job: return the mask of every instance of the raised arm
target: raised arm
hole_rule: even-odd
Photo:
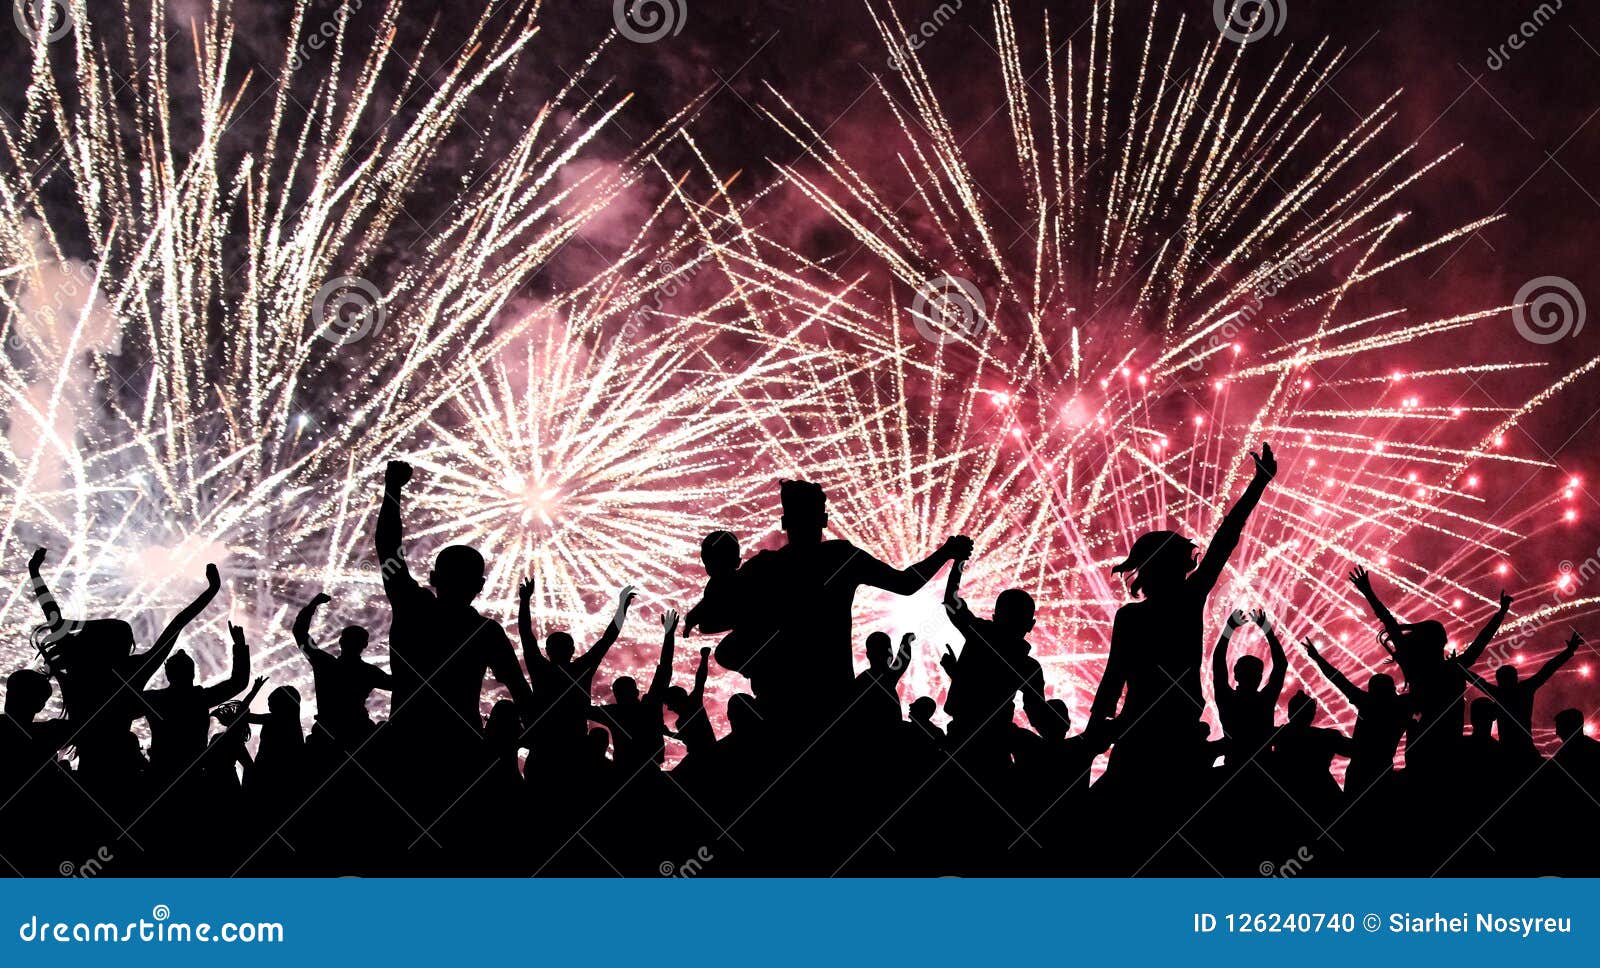
[[[1277,462],[1269,444],[1264,443],[1260,454],[1250,453],[1255,465],[1255,473],[1245,491],[1225,516],[1207,547],[1203,558],[1189,579],[1207,590],[1213,587],[1220,576],[1223,568],[1240,541],[1245,524],[1277,471]]]
[[[675,643],[675,633],[679,620],[679,615],[676,610],[669,608],[661,617],[664,633],[662,649],[655,672],[644,698],[649,701],[660,701],[661,696],[670,684],[672,678]]]
[[[391,594],[397,589],[417,586],[405,561],[402,546],[403,529],[401,514],[401,502],[404,488],[413,475],[413,467],[405,461],[390,460],[386,468],[384,490],[375,531],[375,546],[385,591]]]
[[[1249,620],[1246,613],[1236,608],[1231,613],[1214,647],[1212,655],[1214,691],[1218,693],[1231,690],[1227,664],[1229,645],[1235,632]]]
[[[1359,706],[1366,694],[1357,687],[1322,655],[1317,648],[1313,639],[1308,636],[1301,642],[1308,655],[1330,682],[1354,705]]]
[[[619,592],[613,618],[600,638],[575,664],[591,671],[598,668],[607,653],[617,640],[627,615],[628,610],[637,593],[634,585],[627,585]]]
[[[31,555],[28,567],[35,597],[43,613],[50,638],[59,633],[65,624],[58,603],[50,591],[47,583],[42,576],[42,566],[47,556],[47,550],[41,546]]]
[[[535,589],[532,578],[521,580],[518,590],[518,631],[528,675],[537,682],[541,674],[549,666],[549,661],[539,649],[539,644],[533,629],[531,617],[531,597]]]
[[[232,663],[229,677],[221,683],[201,689],[206,707],[213,707],[239,694],[250,680],[250,656],[243,629],[230,623],[228,627],[232,644]]]
[[[533,692],[517,660],[515,651],[501,626],[495,623],[488,623],[492,638],[488,648],[487,664],[495,678],[507,691],[519,712],[525,718],[536,716]]]
[[[1538,671],[1527,680],[1529,690],[1536,690],[1542,686],[1567,662],[1574,656],[1585,640],[1575,630],[1563,650],[1544,664]]]
[[[1271,668],[1268,673],[1264,693],[1273,697],[1275,702],[1277,697],[1281,695],[1284,684],[1288,663],[1284,648],[1269,618],[1264,610],[1257,610],[1252,618],[1262,630],[1268,642],[1271,661]]]
[[[293,636],[300,651],[308,656],[321,651],[316,647],[310,635],[310,627],[317,609],[322,605],[330,602],[332,598],[320,592],[299,611],[292,627]]]
[[[1379,598],[1375,591],[1369,574],[1366,569],[1358,566],[1348,576],[1350,581],[1364,597],[1374,615],[1380,622],[1389,639],[1397,639],[1401,634],[1400,622]],[[1393,651],[1385,641],[1384,648],[1393,656]]]
[[[932,555],[904,569],[896,569],[868,555],[859,555],[855,566],[855,577],[859,583],[901,595],[912,595],[926,585],[946,562],[964,560],[971,555],[972,541],[964,536],[950,536]]]
[[[708,647],[700,648],[700,661],[696,671],[693,690],[690,694],[690,702],[694,705],[699,705],[703,703],[704,691],[707,679],[708,665],[712,650]]]
[[[897,650],[891,661],[890,687],[897,684],[904,675],[910,663],[915,634],[911,632],[905,632],[902,637]]]
[[[968,632],[971,627],[973,617],[965,601],[959,594],[959,589],[964,573],[965,558],[959,558],[954,561],[948,575],[943,603],[950,621],[958,631],[969,638]]]
[[[206,569],[207,586],[198,597],[175,616],[161,633],[150,650],[138,657],[133,674],[126,683],[133,688],[142,690],[169,655],[183,629],[209,605],[220,589],[220,576],[215,564],[207,564]]]
[[[1497,611],[1480,631],[1467,650],[1456,659],[1464,666],[1471,666],[1477,661],[1498,632],[1501,625],[1508,613],[1514,599],[1502,589]]]

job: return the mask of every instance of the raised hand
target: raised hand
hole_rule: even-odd
[[[318,607],[330,603],[332,600],[330,596],[324,593],[318,592],[309,603],[311,607]]]
[[[1508,612],[1514,600],[1512,596],[1502,589],[1499,598],[1499,607],[1502,612]]]
[[[535,590],[535,584],[531,577],[520,580],[518,587],[518,601],[525,604],[529,602]]]
[[[1302,640],[1301,644],[1309,655],[1314,656],[1318,655],[1318,649],[1312,637],[1308,636]]]
[[[30,558],[28,567],[31,573],[36,574],[39,572],[47,556],[47,549],[40,547],[34,551]]]
[[[1372,588],[1370,575],[1364,567],[1357,566],[1353,571],[1349,573],[1348,577],[1352,584],[1360,591],[1367,594]]]
[[[703,647],[699,650],[702,661],[705,661],[709,659],[713,651],[711,647]]]
[[[1581,634],[1574,630],[1566,645],[1566,650],[1570,653],[1574,653],[1584,644],[1585,640]]]
[[[1263,442],[1260,454],[1251,451],[1250,455],[1255,464],[1257,476],[1269,480],[1275,477],[1278,470],[1278,465],[1269,443]]]
[[[1270,630],[1270,620],[1264,609],[1256,609],[1251,613],[1251,617],[1255,624],[1264,631]]]
[[[213,594],[220,590],[221,585],[220,574],[215,564],[207,564],[205,572],[207,581],[208,591]]]
[[[413,466],[404,460],[392,460],[387,463],[385,481],[387,490],[398,490],[402,488],[411,480],[413,473]]]
[[[955,535],[947,538],[941,550],[952,560],[964,561],[971,557],[973,549],[973,541],[965,535]]]
[[[675,631],[679,621],[680,616],[676,609],[668,608],[661,616],[661,621],[664,631],[670,634]]]
[[[624,622],[629,608],[637,594],[636,586],[628,585],[622,588],[618,595],[616,609],[612,624],[620,629]]]
[[[947,644],[945,647],[945,652],[940,660],[940,665],[948,673],[953,675],[958,660],[956,655],[953,651],[952,647]]]
[[[1234,609],[1230,614],[1227,621],[1227,625],[1230,631],[1243,626],[1249,622],[1249,618],[1245,611],[1241,609]]]
[[[241,627],[229,622],[228,628],[232,642],[237,647],[246,647],[246,643],[244,631]]]

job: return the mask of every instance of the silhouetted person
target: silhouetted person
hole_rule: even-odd
[[[1469,703],[1469,732],[1465,740],[1465,746],[1468,751],[1468,765],[1482,775],[1497,781],[1503,780],[1508,765],[1507,746],[1493,735],[1499,711],[1496,702],[1491,698],[1481,697]]]
[[[1600,743],[1587,735],[1585,729],[1585,718],[1582,710],[1569,708],[1558,712],[1554,718],[1555,731],[1561,743],[1553,758],[1582,788],[1592,795],[1600,794]]]
[[[1350,740],[1338,730],[1314,726],[1319,707],[1311,696],[1302,691],[1291,696],[1288,705],[1288,722],[1277,730],[1273,742],[1271,761],[1273,775],[1293,799],[1314,817],[1326,818],[1337,806],[1342,794],[1331,773],[1332,760],[1337,756],[1349,756],[1352,751]]]
[[[1029,718],[1043,713],[1045,682],[1041,665],[1030,654],[1032,648],[1026,637],[1034,625],[1034,601],[1025,591],[1010,588],[997,595],[992,619],[976,618],[958,593],[965,561],[957,559],[949,574],[944,602],[949,619],[965,641],[960,657],[948,651],[940,662],[951,680],[944,710],[951,716],[950,743],[967,757],[993,768],[1002,768],[1011,750],[1016,697],[1020,691]]]
[[[734,626],[740,610],[738,579],[741,555],[737,537],[730,532],[720,530],[709,533],[702,542],[701,557],[708,580],[703,590],[701,600],[688,611],[683,620],[683,632],[686,637],[696,629],[704,633],[714,634],[729,632]]]
[[[139,695],[171,652],[184,628],[207,607],[220,589],[220,576],[214,564],[206,566],[207,588],[173,618],[147,652],[135,655],[133,629],[125,620],[97,619],[70,622],[64,618],[39,571],[47,553],[41,548],[33,555],[29,565],[35,593],[47,621],[36,633],[36,640],[51,672],[61,685],[66,717],[71,724],[69,741],[76,749],[81,773],[92,783],[101,778],[114,785],[145,768],[135,743],[130,747],[130,725],[148,712]]]
[[[1249,517],[1278,469],[1271,447],[1264,444],[1260,454],[1251,453],[1256,472],[1243,494],[1224,517],[1197,566],[1194,561],[1195,544],[1175,531],[1149,532],[1135,541],[1127,558],[1112,569],[1116,573],[1132,572],[1131,594],[1142,597],[1117,609],[1104,674],[1091,709],[1091,719],[1120,719],[1108,768],[1108,777],[1126,776],[1135,783],[1170,781],[1171,771],[1190,772],[1206,762],[1194,724],[1206,708],[1199,675],[1204,656],[1203,629],[1207,599],[1240,539]]]
[[[1381,673],[1370,676],[1365,692],[1358,688],[1320,653],[1312,639],[1308,637],[1301,643],[1309,656],[1327,678],[1358,711],[1351,740],[1350,760],[1346,773],[1346,791],[1353,793],[1366,790],[1375,782],[1392,772],[1394,759],[1401,739],[1412,720],[1411,697],[1397,693],[1392,677]]]
[[[931,720],[938,710],[937,702],[929,696],[923,696],[916,699],[910,704],[909,711],[910,722],[935,745],[943,747],[946,739],[946,733]],[[947,645],[946,653],[951,651]]]
[[[20,669],[7,676],[3,716],[0,716],[0,791],[9,791],[30,781],[43,766],[54,760],[69,738],[69,724],[65,719],[35,720],[48,704],[53,692],[49,677],[32,669]]]
[[[1018,764],[1024,772],[1026,783],[1038,793],[1043,793],[1046,807],[1066,797],[1081,797],[1089,791],[1091,769],[1095,759],[1109,747],[1112,738],[1105,721],[1091,721],[1082,733],[1070,737],[1071,721],[1069,706],[1063,700],[1053,699],[1036,705],[1027,714],[1029,723],[1037,734],[1035,741],[1026,743],[1019,749]]]
[[[664,704],[675,716],[675,728],[667,733],[684,744],[688,756],[696,757],[696,763],[710,754],[714,747],[716,740],[704,703],[704,694],[708,670],[708,664],[712,651],[709,646],[701,649],[692,691],[686,691],[680,686],[669,686],[664,693]]]
[[[404,461],[389,461],[376,531],[376,549],[386,594],[392,609],[389,652],[392,680],[389,728],[407,730],[406,740],[424,742],[428,753],[449,757],[448,748],[466,743],[475,745],[481,737],[480,697],[486,672],[491,671],[521,709],[532,710],[532,694],[503,627],[474,610],[472,603],[484,586],[485,560],[475,549],[460,545],[447,546],[437,555],[426,589],[413,579],[402,551],[401,500],[413,469]]]
[[[1447,656],[1448,635],[1442,623],[1432,620],[1413,624],[1402,624],[1377,596],[1366,569],[1356,568],[1349,577],[1353,585],[1363,594],[1382,626],[1381,643],[1402,669],[1417,718],[1408,733],[1406,756],[1408,770],[1449,769],[1460,745],[1465,711],[1466,671],[1474,664],[1493,639],[1510,608],[1513,599],[1502,590],[1498,609],[1465,652]]]
[[[347,626],[340,632],[338,657],[316,646],[311,637],[310,626],[318,607],[331,601],[329,596],[319,593],[298,614],[293,626],[293,634],[297,645],[312,667],[313,685],[317,708],[315,719],[318,730],[346,749],[357,747],[371,734],[374,725],[367,712],[366,701],[373,690],[392,688],[393,680],[388,672],[363,660],[361,656],[369,641],[367,629],[353,625]]]
[[[612,729],[614,761],[626,780],[652,765],[659,767],[664,763],[664,695],[671,681],[675,633],[679,620],[677,610],[669,609],[661,617],[664,639],[656,670],[645,693],[640,695],[636,681],[626,675],[613,681],[613,704],[596,707],[591,715]]]
[[[971,551],[971,540],[961,536],[951,537],[929,557],[905,569],[896,569],[843,539],[823,540],[828,519],[825,494],[819,485],[802,481],[783,481],[781,486],[782,526],[788,539],[784,547],[759,552],[739,569],[737,583],[740,615],[732,641],[725,639],[715,653],[720,665],[748,676],[769,720],[790,731],[811,729],[819,722],[829,723],[849,702],[853,681],[851,617],[856,590],[864,585],[907,596],[921,589],[946,562],[966,557]]]
[[[150,732],[150,765],[153,770],[170,777],[181,775],[205,749],[211,710],[242,692],[249,682],[250,656],[242,629],[230,623],[228,627],[232,643],[232,663],[230,675],[222,682],[202,687],[195,682],[196,671],[193,659],[183,650],[175,651],[164,663],[168,684],[165,688],[144,691],[142,697]]]
[[[904,633],[897,650],[892,650],[890,636],[882,631],[870,633],[864,646],[869,667],[858,675],[855,682],[856,696],[850,707],[852,714],[869,727],[886,727],[903,721],[899,692],[899,683],[909,665],[914,633]]]
[[[533,755],[545,765],[570,763],[582,752],[591,707],[593,678],[618,636],[636,592],[633,585],[626,586],[619,592],[613,616],[600,638],[579,658],[574,658],[575,646],[572,636],[564,631],[551,632],[546,638],[545,652],[541,653],[532,625],[530,601],[535,587],[530,579],[519,585],[519,608],[518,629],[529,674],[534,684],[534,712],[531,726]]]
[[[1235,687],[1227,682],[1227,662],[1228,646],[1235,631],[1253,619],[1240,610],[1235,610],[1231,614],[1213,652],[1213,683],[1219,718],[1226,742],[1226,762],[1230,768],[1237,768],[1266,750],[1272,739],[1277,705],[1283,688],[1287,665],[1287,659],[1281,643],[1264,611],[1254,612],[1253,620],[1267,638],[1272,663],[1270,673],[1265,669],[1260,659],[1252,655],[1241,656],[1234,665]]]
[[[242,788],[239,769],[249,772],[252,767],[253,759],[246,746],[251,736],[249,708],[267,680],[263,675],[255,679],[251,689],[243,699],[226,701],[210,713],[224,729],[220,732],[211,736],[198,763],[199,773],[210,797],[227,801],[237,800]]]
[[[1479,688],[1497,707],[1495,718],[1499,725],[1499,738],[1508,756],[1523,760],[1536,760],[1539,756],[1532,734],[1534,704],[1537,691],[1568,661],[1574,656],[1585,640],[1575,631],[1563,650],[1546,662],[1537,672],[1525,679],[1520,679],[1515,665],[1507,664],[1497,667],[1494,684],[1489,682],[1470,669],[1462,667],[1467,679]]]

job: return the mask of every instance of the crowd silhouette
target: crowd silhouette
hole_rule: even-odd
[[[1306,637],[1297,688],[1277,621],[1264,611],[1233,610],[1209,656],[1217,736],[1207,724],[1205,627],[1211,595],[1278,468],[1270,446],[1261,447],[1251,481],[1204,548],[1171,530],[1142,535],[1112,571],[1130,576],[1131,599],[1115,615],[1104,674],[1080,729],[1030,651],[1036,603],[1023,588],[1000,592],[985,616],[959,594],[973,542],[953,535],[921,561],[899,569],[842,540],[828,540],[825,492],[807,481],[781,483],[783,545],[742,559],[737,537],[716,531],[703,541],[704,593],[684,614],[663,610],[658,660],[647,683],[621,675],[599,696],[594,681],[627,626],[637,590],[621,588],[606,626],[580,655],[573,629],[535,629],[531,580],[518,588],[519,655],[499,618],[478,611],[486,559],[473,547],[444,547],[420,583],[403,551],[403,509],[412,467],[388,464],[373,546],[390,612],[388,670],[364,659],[368,629],[344,627],[333,652],[314,642],[321,593],[300,608],[289,631],[311,671],[316,715],[307,732],[296,688],[252,683],[250,642],[230,624],[231,670],[225,681],[203,684],[179,638],[222,587],[216,567],[206,567],[206,588],[141,652],[126,620],[67,620],[43,577],[47,551],[33,554],[28,571],[44,620],[34,634],[40,662],[7,677],[0,737],[0,859],[16,875],[58,874],[93,856],[101,873],[124,875],[1191,874],[1595,874],[1592,841],[1553,832],[1600,814],[1600,748],[1576,708],[1553,714],[1559,745],[1548,758],[1535,746],[1536,696],[1584,644],[1576,632],[1554,658],[1526,678],[1510,663],[1483,674],[1475,669],[1513,605],[1509,595],[1467,649],[1452,653],[1441,621],[1401,622],[1383,603],[1365,569],[1351,572],[1394,666],[1357,685]],[[863,586],[912,595],[948,567],[943,602],[959,643],[922,643],[896,630],[871,630],[861,642],[867,668],[856,674],[855,590]],[[901,679],[919,648],[940,654],[948,728],[939,727],[934,697],[902,695]],[[1351,736],[1334,727],[1306,687],[1318,674],[1357,711]],[[742,677],[720,737],[705,707],[711,675]],[[700,649],[691,684],[673,681],[677,637],[717,638]],[[1269,660],[1230,651],[1252,626],[1264,636]],[[387,691],[387,719],[373,722],[367,700]],[[507,695],[481,712],[490,675]],[[63,714],[41,718],[57,688]],[[669,742],[683,754],[667,769]]]

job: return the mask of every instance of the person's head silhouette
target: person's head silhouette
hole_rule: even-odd
[[[346,626],[341,632],[339,638],[341,658],[358,659],[369,643],[369,635],[366,629],[359,626]]]
[[[497,701],[492,707],[485,725],[484,736],[486,741],[491,748],[503,754],[509,753],[514,756],[521,736],[521,726],[515,703],[507,698]]]
[[[298,689],[291,685],[286,685],[275,688],[268,694],[267,701],[269,713],[276,716],[299,721],[302,697]]]
[[[1194,568],[1196,546],[1193,541],[1174,531],[1163,530],[1146,533],[1136,540],[1125,559],[1113,567],[1113,573],[1133,572],[1130,593],[1147,597],[1164,595],[1180,585]]]
[[[1301,728],[1311,727],[1317,714],[1317,705],[1315,699],[1304,691],[1298,691],[1288,700],[1287,709],[1290,725]]]
[[[781,525],[791,545],[815,544],[821,541],[823,529],[827,526],[826,495],[819,485],[804,481],[786,480],[780,483],[780,497],[783,511]]]
[[[1496,721],[1496,704],[1494,700],[1484,697],[1480,697],[1471,703],[1469,709],[1469,716],[1472,737],[1480,739],[1488,739]]]
[[[596,762],[603,762],[607,760],[607,754],[611,744],[611,735],[605,728],[596,726],[590,729],[587,734],[587,750],[590,758]]]
[[[889,635],[881,631],[875,631],[868,635],[865,645],[866,655],[870,669],[881,671],[889,667],[892,651],[892,643]]]
[[[484,586],[486,565],[482,555],[473,548],[462,545],[452,545],[443,549],[436,558],[429,580],[436,593],[442,601],[453,604],[467,605],[476,597]]]
[[[42,711],[52,695],[51,682],[46,675],[31,669],[20,669],[7,676],[4,710],[7,715],[22,722],[29,722]]]
[[[1397,694],[1394,679],[1387,674],[1379,673],[1372,675],[1368,681],[1368,691],[1371,696],[1382,699],[1392,699]]]
[[[727,704],[727,716],[730,728],[734,734],[747,735],[760,731],[761,717],[757,709],[754,697],[741,693],[731,697]]]
[[[1568,708],[1557,713],[1554,720],[1556,733],[1563,742],[1568,742],[1584,733],[1584,715],[1581,710],[1574,708]]]
[[[557,631],[548,635],[545,644],[546,654],[551,661],[559,665],[570,663],[575,653],[575,644],[571,635],[563,631]]]
[[[671,685],[663,691],[663,703],[666,708],[680,718],[690,715],[694,711],[691,706],[689,693],[680,685]]]
[[[1020,589],[1008,589],[1001,592],[996,599],[993,616],[993,621],[998,630],[1008,638],[1020,638],[1026,635],[1032,630],[1035,620],[1035,604],[1031,595]]]
[[[923,696],[915,699],[910,705],[909,710],[912,721],[925,725],[929,725],[937,709],[937,704],[931,697]]]
[[[1407,665],[1427,667],[1443,662],[1448,641],[1448,634],[1443,624],[1434,619],[1422,622],[1400,626],[1400,636],[1393,646],[1397,658],[1403,667]]]
[[[1055,742],[1064,740],[1071,728],[1070,710],[1066,702],[1060,699],[1050,699],[1044,705],[1044,711],[1039,714],[1040,722],[1030,722],[1044,739]]]
[[[172,653],[166,661],[164,666],[169,686],[180,688],[193,686],[195,678],[195,665],[193,660],[186,651],[180,649]]]
[[[1517,668],[1509,663],[1498,667],[1495,674],[1496,683],[1503,689],[1512,689],[1516,687],[1519,681],[1519,676]]]
[[[1264,664],[1259,657],[1252,655],[1243,655],[1236,660],[1233,669],[1235,681],[1238,689],[1247,692],[1253,692],[1258,691],[1264,675],[1265,669]]]
[[[612,687],[613,695],[619,705],[631,705],[637,703],[639,699],[637,683],[632,677],[622,676],[615,679]]]
[[[740,550],[737,538],[731,532],[720,530],[712,532],[705,537],[701,546],[701,558],[707,575],[714,578],[731,574],[740,567]]]

